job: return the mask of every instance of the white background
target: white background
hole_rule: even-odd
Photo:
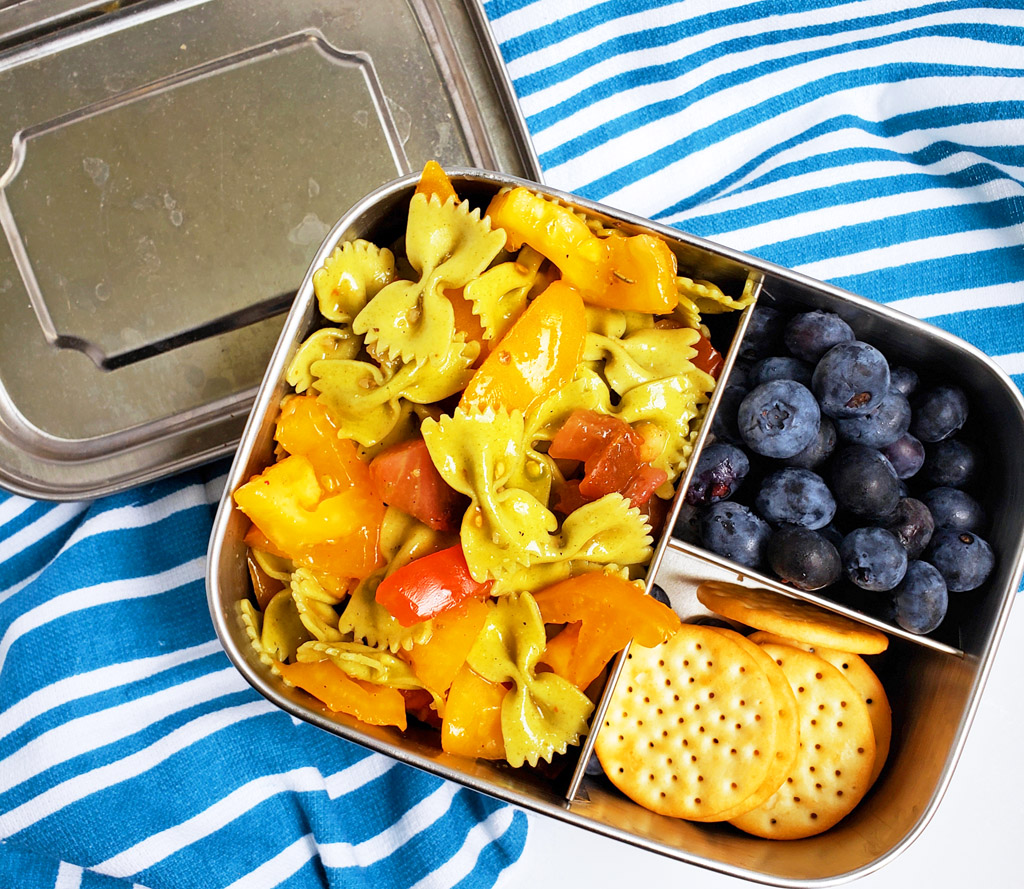
[[[921,835],[897,858],[879,870],[853,882],[857,889],[908,889],[916,886],[939,889],[1024,887],[1021,858],[1024,847],[1024,603],[1015,603],[958,765],[939,808]],[[507,885],[526,885],[531,889],[573,889],[577,887],[631,889],[752,889],[757,885],[686,864],[600,836],[549,817],[530,814],[531,824],[524,856]]]

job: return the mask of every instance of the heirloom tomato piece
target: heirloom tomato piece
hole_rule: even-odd
[[[503,684],[490,682],[464,664],[456,674],[449,690],[442,724],[441,741],[442,749],[448,753],[485,759],[502,759],[506,755],[501,725],[502,704],[509,691]]]
[[[442,693],[447,691],[465,660],[487,617],[488,607],[482,600],[470,599],[458,608],[447,611],[433,618],[432,634],[428,642],[416,644],[403,655],[410,663],[418,679],[426,686]]]
[[[469,503],[468,498],[448,485],[433,464],[423,439],[417,438],[388,447],[374,458],[369,465],[369,474],[374,490],[384,503],[418,519],[434,530],[455,531],[459,529],[463,514]]]
[[[275,663],[283,677],[292,684],[304,690],[322,702],[332,711],[346,713],[365,723],[376,725],[393,725],[404,731],[407,726],[405,700],[399,690],[352,679],[329,660],[316,662]]]
[[[460,544],[411,561],[392,573],[378,585],[375,598],[402,626],[410,626],[459,606],[471,599],[484,599],[488,594],[493,581],[478,583],[471,575]]]
[[[678,302],[678,290],[676,282],[677,260],[665,241],[653,235],[644,234],[629,236],[614,232],[607,239],[609,246],[610,279],[607,288],[600,294],[586,294],[587,301],[595,305],[611,308],[659,314],[671,312]]]
[[[579,291],[557,280],[534,299],[512,325],[471,378],[461,398],[460,406],[526,411],[572,380],[582,357],[586,332],[586,313]]]
[[[583,220],[568,208],[545,199],[522,187],[498,193],[491,201],[485,213],[490,217],[492,227],[505,230],[509,250],[517,250],[526,243],[553,263],[561,272],[562,280],[586,294],[602,292],[607,285],[608,244],[594,235]]]
[[[572,459],[584,462],[584,476],[578,486],[579,497],[586,502],[591,502],[609,493],[620,493],[636,507],[643,507],[656,489],[669,478],[665,471],[654,467],[642,458],[645,445],[645,439],[623,420],[589,410],[578,410],[573,412],[551,441],[548,454],[555,459]],[[567,489],[559,492],[558,504],[563,507],[574,503],[574,491]]]
[[[428,199],[435,194],[443,205],[450,197],[458,202],[458,197],[447,175],[441,166],[435,160],[430,160],[425,165],[415,191],[418,194],[424,194]]]
[[[581,622],[578,639],[563,676],[579,688],[584,688],[597,677],[610,659],[632,639],[646,647],[653,647],[667,640],[680,626],[680,620],[674,611],[646,594],[632,582],[618,576],[594,572],[564,580],[539,592],[534,597],[545,623],[552,624]]]

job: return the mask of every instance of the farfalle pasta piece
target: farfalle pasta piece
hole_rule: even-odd
[[[439,362],[428,361],[383,368],[372,362],[359,360],[317,361],[310,367],[318,395],[337,418],[341,435],[352,438],[365,448],[379,443],[393,431],[403,416],[402,399],[424,404],[439,401],[462,390],[472,375],[472,366],[479,353],[479,343],[467,343],[458,336],[447,342],[445,351]]]
[[[602,362],[601,373],[615,392],[621,396],[636,386],[656,380],[691,372],[705,375],[707,392],[714,388],[714,379],[693,365],[691,359],[698,355],[694,345],[700,338],[699,331],[688,328],[675,328],[669,329],[650,328],[637,331],[619,340],[593,333],[588,333],[584,359],[591,362]]]
[[[587,731],[587,720],[593,709],[592,701],[568,681],[554,673],[536,674],[536,666],[546,644],[545,630],[539,609],[531,594],[525,592],[504,597],[495,604],[467,659],[470,668],[492,683],[514,683],[514,688],[504,696],[501,707],[501,726],[507,762],[515,768],[527,763],[535,767],[540,759],[550,762],[555,753],[563,753]]]
[[[352,321],[370,299],[395,278],[395,258],[391,251],[385,248],[380,248],[365,240],[358,239],[338,246],[326,260],[323,266],[314,273],[312,281],[321,314],[330,321],[341,323]]]
[[[718,314],[726,312],[740,310],[747,307],[753,300],[753,293],[750,287],[745,287],[744,293],[738,300],[727,295],[716,285],[706,281],[692,279],[681,275],[677,280],[677,285],[681,296],[685,296],[697,306],[699,312],[706,314]]]
[[[422,430],[430,455],[448,485],[472,498],[459,532],[470,573],[478,581],[500,579],[525,567],[578,559],[601,563],[630,564],[645,561],[650,555],[649,529],[639,512],[619,495],[609,495],[573,512],[559,531],[555,514],[529,491],[512,486],[511,480],[521,473],[530,450],[524,420],[520,412],[466,411],[460,408],[435,423],[424,422]]]
[[[442,695],[424,685],[414,672],[410,664],[385,651],[356,642],[326,642],[316,641],[303,644],[295,654],[298,663],[313,663],[328,659],[339,669],[351,678],[377,685],[400,690],[422,689],[431,694],[434,709],[442,716],[444,711],[444,699]]]
[[[673,483],[685,468],[693,448],[697,430],[695,420],[702,416],[709,400],[710,388],[704,388],[706,374],[694,369],[695,373],[681,374],[635,387],[623,396],[615,411],[617,416],[634,426],[643,423],[653,423],[668,433],[661,454],[651,461],[654,467],[665,470],[669,477],[666,485]],[[671,491],[667,488],[660,494],[664,497],[671,496]]]
[[[463,294],[473,304],[473,312],[479,319],[485,341],[496,342],[505,334],[526,306],[528,297],[536,281],[544,256],[525,245],[513,261],[498,264],[488,269],[464,287]]]
[[[440,202],[435,195],[429,199],[424,194],[415,194],[410,202],[406,236],[406,253],[411,266],[421,276],[415,281],[398,280],[385,287],[360,312],[353,321],[353,330],[362,336],[379,360],[400,360],[404,363],[443,363],[455,332],[454,311],[442,291],[464,287],[487,268],[505,244],[505,233],[491,229],[489,220],[481,219],[479,210],[470,210],[468,203]]]
[[[311,635],[300,619],[290,588],[285,588],[275,595],[264,610],[260,635],[260,649],[276,661],[285,661],[292,657],[303,643],[310,640]]]
[[[432,459],[444,479],[452,488],[470,497],[472,502],[464,517],[461,536],[468,565],[475,580],[482,582],[531,563],[529,552],[537,550],[539,541],[557,530],[557,519],[547,507],[526,491],[509,486],[510,479],[520,472],[525,457],[524,420],[520,412],[458,410],[436,422],[426,421],[420,428]]]
[[[300,621],[313,638],[322,642],[338,642],[344,637],[338,628],[339,616],[334,607],[341,603],[341,598],[326,591],[310,570],[300,567],[290,578],[290,591]]]
[[[356,640],[364,640],[371,646],[395,652],[429,640],[433,629],[429,620],[405,628],[375,599],[376,589],[383,578],[413,560],[451,545],[451,536],[431,529],[426,525],[394,508],[388,508],[381,526],[380,549],[386,563],[385,567],[364,580],[352,593],[339,619],[339,630],[344,634],[352,634]]]
[[[314,382],[311,366],[317,361],[354,359],[361,349],[362,341],[348,329],[331,327],[314,331],[299,347],[286,372],[286,381],[298,393],[305,392]]]
[[[274,675],[278,674],[275,658],[270,655],[264,648],[261,641],[263,621],[263,612],[256,608],[248,599],[238,602],[238,616],[252,647],[260,661],[269,668]]]

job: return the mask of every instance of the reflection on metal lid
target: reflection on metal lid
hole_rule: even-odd
[[[427,159],[494,168],[535,179],[540,174],[498,58],[474,1],[440,3],[423,0],[259,5],[229,0],[184,1],[131,6],[0,53],[0,122],[0,209],[0,309],[0,484],[35,497],[96,497],[233,449],[297,285],[325,233],[354,201],[384,181],[420,168]]]

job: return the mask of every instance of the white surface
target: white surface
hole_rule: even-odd
[[[1024,886],[1024,874],[1019,863],[1024,827],[1024,602],[1014,605],[961,757],[940,807],[921,835],[900,856],[876,872],[851,883],[857,889],[906,889],[913,886],[946,889],[980,886],[995,889]],[[531,829],[515,884],[537,889],[574,889],[578,887],[645,889],[685,886],[689,889],[742,889],[758,885],[678,862],[542,816],[531,815]]]

